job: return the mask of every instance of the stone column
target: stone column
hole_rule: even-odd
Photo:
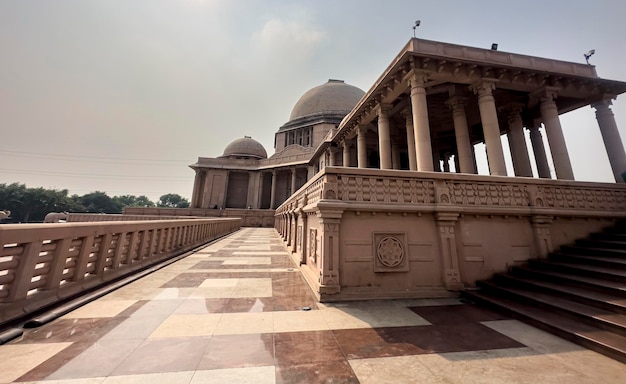
[[[413,120],[413,117],[411,111],[407,109],[403,112],[406,120],[405,127],[406,127],[407,141],[409,164],[409,168],[412,172],[417,170],[416,152],[415,139]]]
[[[474,92],[478,94],[478,103],[488,156],[489,167],[491,175],[495,175],[506,176],[507,174],[504,156],[500,138],[500,131],[494,97],[491,90],[495,89],[495,84],[497,80],[484,78],[479,82],[473,85]]]
[[[345,139],[343,142],[343,167],[350,167],[351,165],[351,160],[350,162],[351,157],[351,153],[349,144]]]
[[[450,172],[450,168],[449,163],[450,158],[449,154],[444,154],[443,159],[443,172],[447,172],[448,173]]]
[[[297,170],[295,167],[291,169],[291,195],[293,195],[296,191],[296,176]]]
[[[420,171],[434,171],[433,162],[432,147],[429,123],[428,114],[426,92],[424,85],[426,78],[425,74],[414,74],[409,81],[411,90],[410,94],[411,100],[413,125],[414,131],[417,169]]]
[[[270,209],[275,209],[276,193],[277,176],[277,172],[278,171],[274,170],[272,171],[271,186]]]
[[[452,109],[455,133],[458,155],[458,159],[457,163],[461,168],[457,168],[457,172],[476,174],[475,162],[473,156],[472,148],[469,136],[469,128],[467,123],[467,119],[465,111],[465,98],[454,96],[447,101],[448,106]]]
[[[401,169],[401,159],[400,148],[397,142],[398,141],[393,141],[391,146],[392,162],[392,169],[399,170]]]
[[[337,148],[331,147],[330,146],[328,150],[329,160],[329,166],[337,166]]]
[[[202,170],[196,169],[195,172],[196,172],[194,180],[194,187],[192,196],[191,207],[194,208],[200,208],[200,204],[199,201],[201,201],[201,191],[203,187],[203,186],[199,185],[201,184],[201,174]]]
[[[613,113],[610,108],[611,102],[610,98],[591,105],[596,109],[596,116],[609,160],[616,182],[621,183],[626,182],[622,176],[626,169],[626,155]]]
[[[516,176],[533,177],[528,150],[524,136],[523,123],[520,113],[522,109],[522,105],[515,104],[511,106],[510,112],[508,118],[509,129],[508,138],[514,170]]]
[[[380,105],[377,112],[378,116],[378,133],[379,147],[380,165],[380,169],[392,169],[391,143],[389,122],[388,118],[389,106],[385,105]]]
[[[556,97],[556,89],[551,87],[545,89],[541,98],[540,109],[541,114],[552,156],[556,177],[557,179],[574,180],[574,177],[564,137],[561,126],[557,107],[554,100]]]
[[[367,128],[364,126],[359,126],[357,130],[357,146],[358,164],[358,168],[367,168],[368,164],[367,151],[367,144],[366,140]]]
[[[264,178],[265,172],[259,172],[259,180],[258,197],[256,206],[254,208],[258,209],[262,209],[263,200],[264,182]]]
[[[529,127],[531,143],[532,145],[539,178],[551,178],[549,166],[541,133],[539,129],[538,124],[534,124],[534,126]]]

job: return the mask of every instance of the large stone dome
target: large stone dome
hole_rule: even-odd
[[[243,138],[237,139],[230,143],[225,149],[222,157],[254,158],[259,159],[267,159],[267,153],[264,147],[260,143],[253,139],[249,136],[244,136]]]
[[[338,80],[330,79],[327,83],[313,88],[305,93],[298,101],[292,110],[290,117],[290,121],[310,115],[318,114],[326,112],[347,114],[355,107],[357,103],[363,96],[365,92],[358,88],[347,84],[342,80]]]

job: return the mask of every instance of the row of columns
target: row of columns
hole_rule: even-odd
[[[405,111],[408,157],[410,170],[427,171],[434,171],[433,153],[428,115],[424,75],[414,74],[409,80],[411,104],[410,111]],[[483,129],[490,175],[507,176],[504,152],[501,142],[497,110],[493,93],[497,80],[486,78],[470,87],[478,97],[478,106]],[[575,180],[555,101],[558,88],[546,87],[538,94],[540,102],[539,108],[550,149],[557,179]],[[626,170],[626,157],[613,114],[609,107],[611,101],[602,101],[593,105],[616,181],[623,182],[621,174]],[[462,173],[477,173],[475,158],[470,140],[465,105],[466,98],[454,95],[446,103],[452,112],[457,148],[457,169]],[[509,132],[508,137],[515,176],[533,177],[530,158],[524,135],[524,125],[521,115],[523,104],[513,103],[506,108]],[[381,104],[377,107],[378,123],[378,145],[381,169],[399,169],[399,149],[392,143],[389,121],[390,105]],[[539,178],[550,178],[550,171],[540,129],[540,122],[535,122],[528,126]],[[357,126],[357,167],[366,169],[368,165],[367,145],[366,138],[367,126]],[[351,166],[351,156],[349,144],[343,142],[343,166]],[[337,165],[337,161],[335,151],[330,151],[330,165]]]

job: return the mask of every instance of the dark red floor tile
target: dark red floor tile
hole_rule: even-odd
[[[123,317],[117,317],[113,318],[90,318],[68,319],[59,319],[53,322],[38,328],[26,330],[21,341],[23,343],[44,343],[67,342],[86,342],[95,341],[117,326],[128,318]]]
[[[328,361],[287,366],[280,366],[276,368],[276,384],[358,384],[359,382],[355,374],[351,368],[348,362],[344,361]]]
[[[410,307],[408,308],[434,325],[451,324],[463,324],[469,322],[478,322],[509,319],[511,318],[485,308],[474,305],[450,305],[448,306],[434,306]]]
[[[343,361],[345,358],[331,331],[315,331],[311,332],[300,332],[280,333],[274,334],[275,355],[276,365],[286,367],[298,364],[331,361]]]

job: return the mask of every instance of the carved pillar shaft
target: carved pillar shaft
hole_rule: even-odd
[[[523,129],[523,122],[521,118],[519,109],[514,109],[510,114],[508,118],[509,128],[508,138],[511,155],[515,173],[516,176],[531,177],[533,176],[530,160]]]
[[[388,115],[389,106],[384,106],[380,105],[378,111],[378,133],[379,145],[380,167],[382,169],[392,169],[392,164],[391,143],[389,122]]]
[[[271,185],[270,208],[271,209],[275,209],[276,197],[276,193],[277,175],[277,171],[274,170],[273,172],[272,170]]]
[[[500,131],[495,101],[492,92],[495,87],[495,80],[489,79],[484,79],[473,86],[474,91],[478,94],[478,103],[481,119],[487,152],[490,174],[494,175],[507,176],[505,160],[500,138]]]
[[[410,80],[410,93],[412,112],[413,126],[414,130],[417,167],[418,171],[434,171],[433,163],[432,146],[429,123],[428,114],[426,92],[424,85],[425,79],[423,75],[414,75]]]
[[[351,154],[350,147],[348,142],[344,141],[343,144],[343,167],[350,167],[351,165]]]
[[[415,139],[412,115],[410,111],[405,111],[406,127],[407,140],[407,144],[409,163],[409,169],[412,171],[416,171],[417,169]]]
[[[367,129],[364,127],[358,127],[357,135],[357,142],[358,168],[367,168],[368,164],[367,155],[367,144],[366,137]]]
[[[465,99],[456,96],[447,101],[452,110],[455,134],[458,154],[457,165],[458,163],[461,169],[457,168],[457,172],[476,174],[475,162],[473,156],[472,148],[469,136],[469,131],[465,109]]]
[[[560,122],[557,106],[554,100],[555,92],[547,92],[541,100],[540,109],[541,115],[546,131],[546,133],[552,156],[556,177],[557,179],[574,180],[574,177],[569,156]]]
[[[621,183],[625,182],[623,174],[626,170],[626,155],[613,113],[610,108],[611,100],[605,100],[592,105],[596,110],[596,116],[612,170],[616,181]]]
[[[531,143],[533,148],[533,151],[538,172],[538,176],[541,178],[551,178],[546,152],[541,133],[538,126],[529,127]]]

